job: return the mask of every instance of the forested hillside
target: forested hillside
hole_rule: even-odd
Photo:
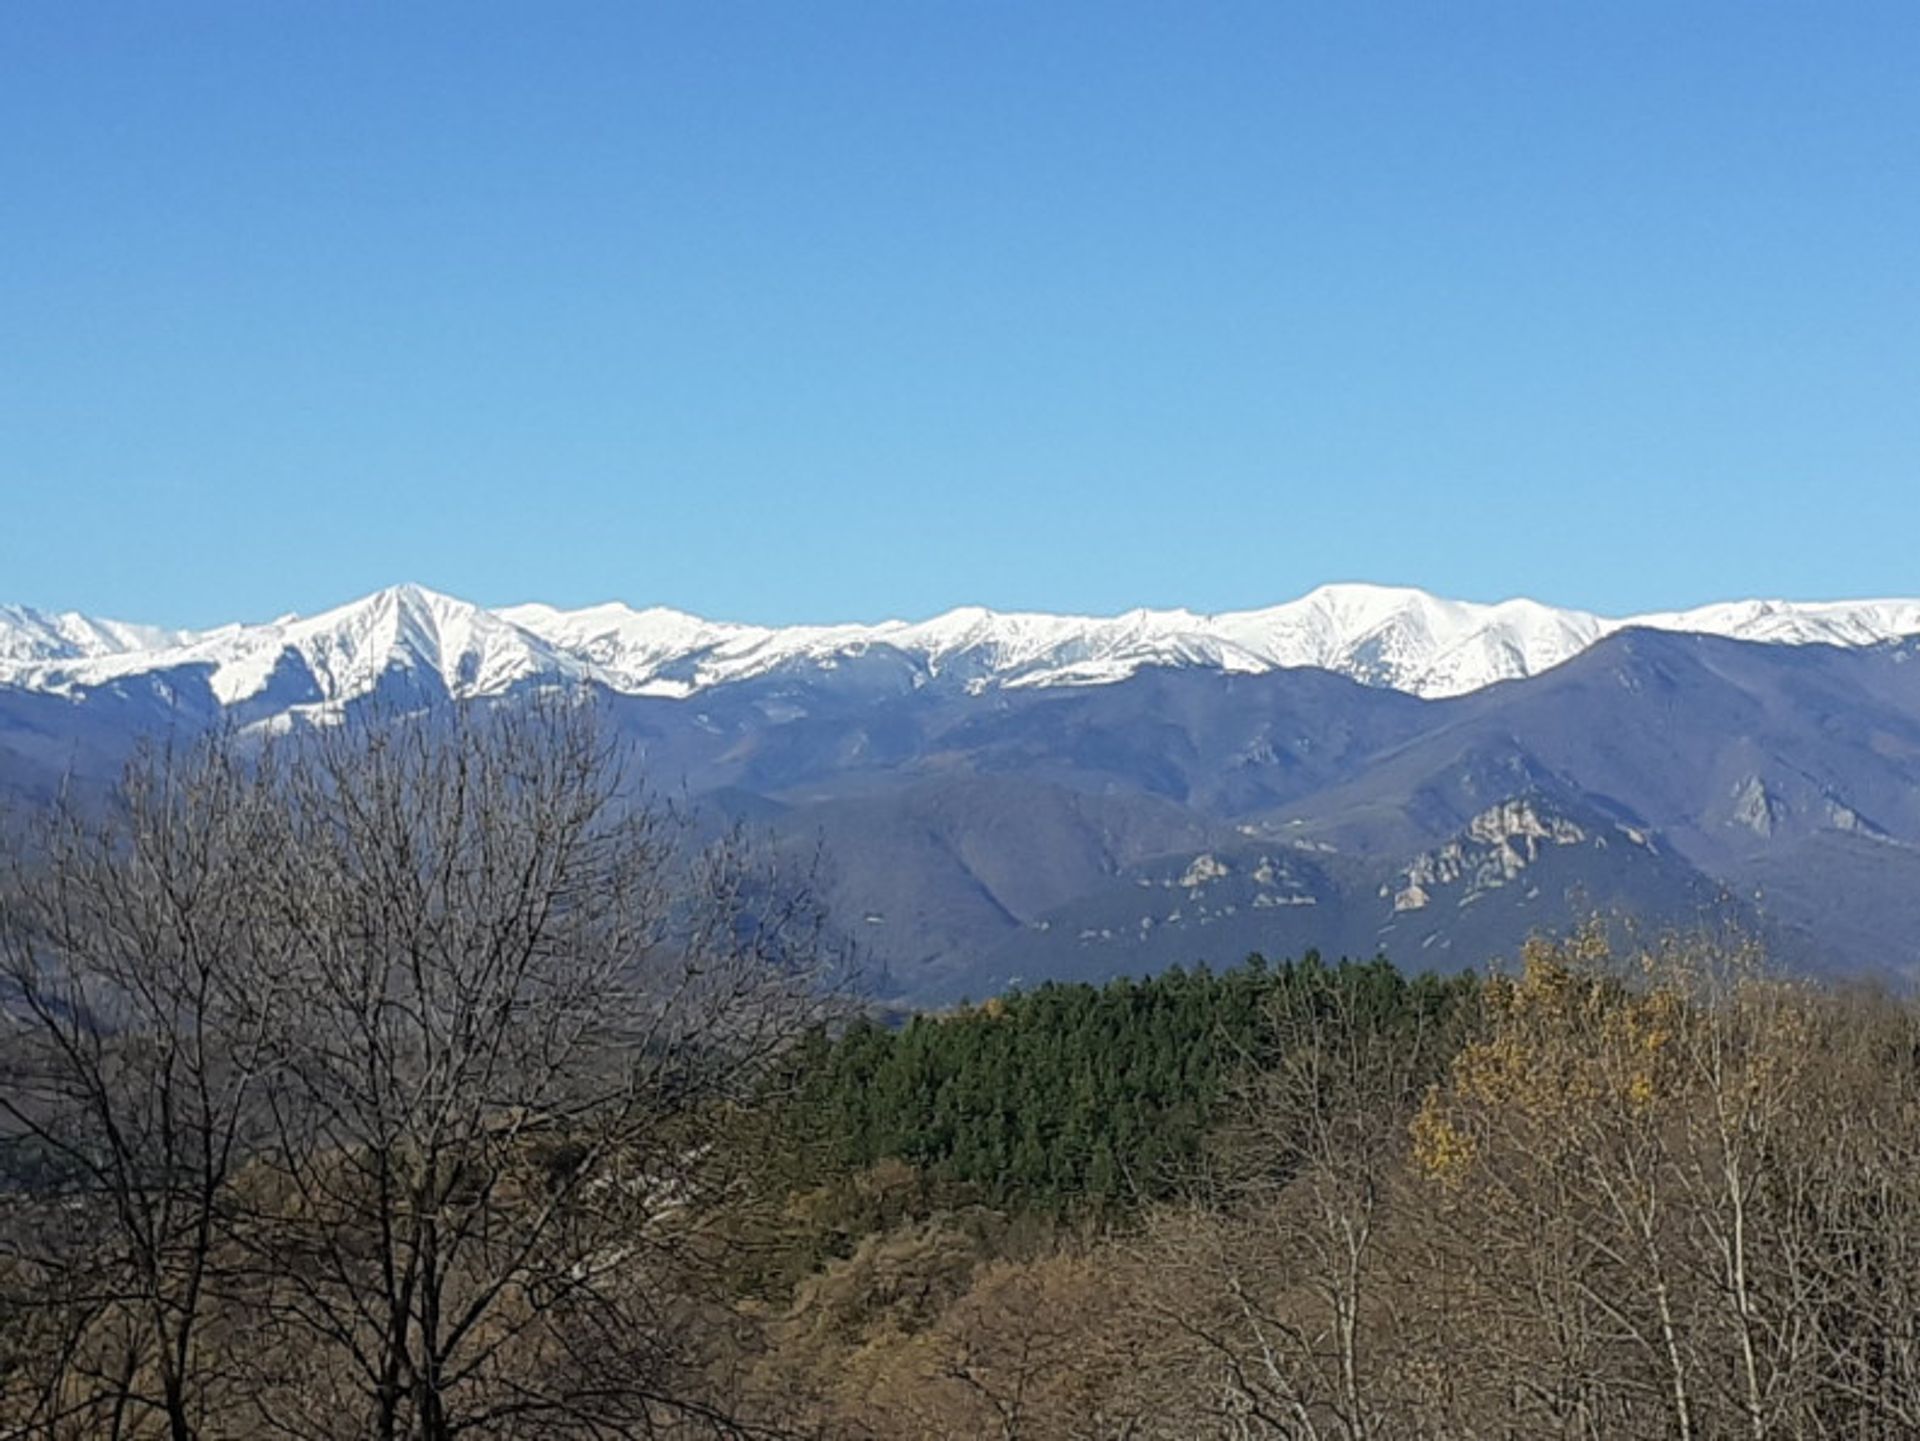
[[[811,889],[738,836],[689,833],[674,813],[627,808],[591,708],[551,705],[296,735],[242,753],[229,740],[139,757],[106,811],[69,799],[37,817],[0,865],[0,1142],[0,1434],[37,1438],[668,1437],[1177,1441],[1273,1438],[1884,1436],[1920,1434],[1920,1009],[1907,1000],[1783,979],[1752,940],[1696,930],[1644,943],[1595,924],[1466,976],[1413,975],[1384,961],[1262,960],[1094,985],[1052,984],[886,1024],[837,991],[834,939]]]
[[[768,1325],[750,1380],[778,1422],[815,1436],[1081,1438],[1897,1436],[1920,1430],[1920,1340],[1911,1323],[1920,1287],[1920,1013],[1885,996],[1828,992],[1780,981],[1746,942],[1697,934],[1622,953],[1592,931],[1530,946],[1512,970],[1482,982],[1398,981],[1385,967],[1254,966],[1218,979],[1029,996],[887,1036],[864,1027],[822,1058],[843,1154],[881,1159],[801,1197],[787,1213],[816,1244],[805,1273],[766,1300]],[[1047,1157],[1099,1155],[1122,1134],[1143,1138],[1119,1168],[1159,1182],[1115,1197],[1091,1162],[1076,1190],[1073,1163],[1006,1173],[991,1206],[939,1182],[977,1151],[942,1103],[995,1037],[1043,1014],[1174,1016],[1191,1006],[1246,1042],[1240,1060],[1183,1091],[1203,1117],[1200,1134],[1099,1127],[1083,1140],[1068,1079],[1028,1112]],[[1182,1030],[1148,1020],[1130,1032],[1144,1078]],[[1086,1076],[1064,1041],[1039,1074]]]
[[[816,1035],[799,1056],[797,1117],[824,1138],[827,1165],[859,1169],[890,1158],[909,1163],[931,1184],[996,1205],[1070,1215],[1162,1198],[1190,1178],[1223,1095],[1241,1079],[1273,1064],[1278,1043],[1271,1022],[1275,1012],[1350,1012],[1381,1032],[1414,1035],[1445,1026],[1476,992],[1474,977],[1407,979],[1384,960],[1328,966],[1313,955],[1271,966],[1262,956],[1222,973],[1175,968],[1147,980],[1116,980],[1103,986],[1051,984],[952,1012],[915,1016],[899,1030],[861,1019],[832,1042]]]

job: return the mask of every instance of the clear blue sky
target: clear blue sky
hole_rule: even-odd
[[[627,599],[764,622],[925,614],[959,603],[1101,611],[1141,604],[1223,609],[1275,602],[1331,578],[1405,582],[1476,599],[1519,593],[1616,612],[1763,592],[1808,597],[1920,590],[1920,3],[1317,1],[1313,3],[687,3],[12,0],[0,9],[0,598],[185,624],[314,609],[407,578],[483,601]]]

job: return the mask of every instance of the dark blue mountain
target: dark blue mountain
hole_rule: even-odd
[[[1650,927],[1731,919],[1760,930],[1796,966],[1909,978],[1920,956],[1920,641],[1858,649],[1754,644],[1691,634],[1629,630],[1604,639],[1559,667],[1449,700],[1423,700],[1312,668],[1234,675],[1203,667],[1148,669],[1106,685],[984,689],[926,684],[884,649],[855,664],[798,663],[676,700],[605,694],[602,704],[657,788],[770,831],[779,845],[822,854],[826,889],[883,990],[933,1001],[1052,976],[1096,977],[1184,962],[1231,963],[1249,950],[1386,953],[1411,965],[1475,965],[1595,911]],[[67,776],[101,786],[137,737],[265,718],[226,712],[190,668],[55,696],[0,687],[0,791],[31,805]],[[450,705],[445,689],[396,672],[378,693],[383,705]]]

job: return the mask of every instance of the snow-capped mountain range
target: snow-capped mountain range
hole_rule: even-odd
[[[829,671],[875,653],[896,657],[917,684],[939,681],[972,689],[1102,684],[1151,666],[1200,667],[1237,673],[1312,666],[1426,698],[1454,696],[1558,666],[1610,633],[1630,627],[1701,633],[1765,643],[1864,646],[1920,633],[1920,600],[1820,602],[1747,601],[1615,619],[1519,599],[1488,605],[1441,599],[1416,589],[1341,583],[1271,608],[1223,614],[1138,610],[1111,617],[1080,617],[961,608],[925,621],[773,628],[711,621],[677,611],[612,603],[569,611],[535,603],[492,610],[414,585],[396,586],[324,613],[192,632],[0,605],[0,685],[72,695],[131,677],[195,669],[224,706],[271,696],[323,708],[367,695],[396,669],[460,697],[496,695],[526,684],[591,681],[623,694],[685,697],[721,684],[790,671]]]
[[[1097,619],[963,609],[920,622],[766,628],[612,604],[570,611],[535,604],[493,609],[403,585],[320,614],[192,632],[0,607],[0,824],[62,790],[103,795],[140,739],[230,725],[251,733],[335,720],[369,696],[410,712],[446,701],[584,684],[606,693],[605,722],[653,780],[716,824],[737,820],[800,866],[821,858],[831,911],[898,998],[936,1004],[1049,978],[1102,979],[1171,963],[1228,963],[1248,953],[1388,954],[1404,964],[1473,965],[1601,911],[1664,925],[1758,926],[1788,966],[1920,979],[1920,601],[1748,602],[1616,619],[1519,600],[1480,606],[1404,589],[1336,584],[1270,609],[1219,615],[1147,610]]]

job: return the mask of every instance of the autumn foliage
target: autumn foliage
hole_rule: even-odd
[[[1784,979],[1743,938],[1687,934],[1644,945],[1602,926],[1534,944],[1482,977],[1407,977],[1383,961],[1276,963],[1037,990],[894,1025],[822,1006],[819,914],[730,841],[687,850],[666,811],[626,806],[589,718],[560,706],[525,724],[320,738],[311,748],[148,757],[108,818],[63,812],[6,874],[0,914],[8,1022],[0,1055],[0,1437],[717,1437],[1101,1441],[1920,1436],[1920,1011],[1904,999]]]

